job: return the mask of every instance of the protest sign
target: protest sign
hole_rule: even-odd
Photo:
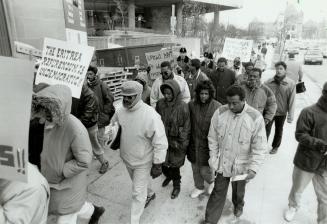
[[[27,181],[28,153],[28,143],[29,127],[32,95],[33,83],[34,64],[30,61],[5,57],[0,57],[0,63],[1,67],[0,74],[1,79],[0,86],[0,103],[1,105],[0,110],[0,178],[12,180]]]
[[[241,57],[241,61],[246,62],[250,61],[251,54],[253,42],[253,40],[249,40],[230,38],[226,38],[224,44],[222,56],[229,60],[233,60],[237,57]]]
[[[145,53],[146,59],[148,64],[151,68],[150,77],[152,80],[157,78],[160,77],[161,69],[161,63],[165,61],[168,61],[173,64],[172,65],[173,67],[174,60],[173,53],[171,49],[167,49],[158,51],[155,52]]]
[[[84,80],[87,72],[88,67],[93,56],[94,48],[88,46],[75,44],[67,42],[46,38],[45,37],[43,50],[42,55],[42,60],[36,76],[36,84],[42,83],[46,83],[52,85],[56,84],[60,84],[67,85],[72,90],[72,97],[79,98]]]

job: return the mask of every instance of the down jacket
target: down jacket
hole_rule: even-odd
[[[188,148],[187,155],[188,160],[192,163],[198,164],[202,166],[209,166],[208,162],[209,158],[208,135],[209,130],[212,117],[214,113],[221,105],[220,103],[213,99],[209,103],[203,104],[199,102],[195,101],[191,101],[189,104],[191,123],[191,133],[190,144]]]
[[[180,89],[178,83],[174,80],[167,80],[160,88],[162,92],[163,89],[168,87],[172,90],[174,97],[173,102],[168,102],[164,99],[160,99],[157,103],[156,107],[156,111],[161,115],[161,118],[164,124],[169,145],[165,162],[165,165],[169,167],[180,167],[184,165],[187,148],[189,144],[190,128],[191,130],[189,109],[187,104],[181,100],[180,95]]]
[[[109,125],[111,119],[115,112],[115,109],[113,105],[114,99],[113,95],[112,95],[108,86],[97,76],[96,80],[92,81],[93,82],[88,82],[88,85],[97,97],[99,109],[98,123],[98,127],[101,128],[105,127],[105,126]]]
[[[322,173],[327,170],[327,156],[323,154],[327,148],[327,96],[319,98],[318,103],[304,109],[302,111],[298,119],[297,124],[295,135],[296,138],[299,143],[296,154],[294,160],[294,164],[299,168],[305,171],[309,172]]]
[[[72,114],[80,120],[86,128],[88,128],[92,127],[97,124],[98,120],[98,115],[99,111],[97,99],[92,90],[91,90],[85,85],[83,85],[81,94],[80,99],[74,98],[72,100],[72,105],[71,114]]]
[[[33,104],[42,106],[51,111],[54,126],[49,126],[46,122],[44,133],[43,150],[41,154],[41,172],[48,182],[50,187],[50,195],[49,214],[64,215],[74,213],[80,210],[85,202],[87,195],[87,174],[92,158],[92,148],[87,130],[77,118],[70,114],[72,98],[71,92],[68,87],[61,85],[53,85],[37,93],[33,97]]]

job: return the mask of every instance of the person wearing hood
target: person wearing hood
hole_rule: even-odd
[[[277,108],[277,104],[275,96],[273,92],[269,87],[264,84],[261,83],[261,79],[262,71],[258,68],[254,68],[248,76],[248,80],[245,84],[241,85],[244,89],[246,93],[246,102],[251,106],[256,109],[263,115],[266,127],[271,121],[272,121],[275,115]]]
[[[186,81],[183,77],[176,75],[173,73],[172,68],[170,62],[166,61],[165,61],[161,63],[161,77],[158,77],[153,84],[151,91],[150,100],[151,106],[155,108],[158,100],[163,98],[164,97],[161,91],[160,90],[160,86],[164,83],[169,80],[175,80],[179,84],[182,102],[183,100],[186,104],[187,103],[191,100],[190,91],[188,85]]]
[[[86,78],[82,88],[81,94],[79,99],[72,97],[72,107],[71,112],[75,117],[79,119],[86,128],[88,132],[90,140],[92,145],[93,153],[98,160],[101,164],[99,171],[100,174],[104,174],[109,168],[109,162],[104,157],[104,147],[100,144],[98,136],[98,120],[99,110],[97,98],[94,93],[87,85],[87,80]]]
[[[89,66],[87,73],[87,82],[88,86],[94,93],[97,98],[98,102],[99,109],[98,124],[98,137],[100,144],[104,147],[107,140],[105,136],[105,126],[109,125],[110,121],[112,117],[115,112],[115,109],[113,105],[114,99],[113,95],[111,93],[109,88],[99,77],[97,68],[92,66]]]
[[[139,224],[141,216],[146,206],[148,206],[151,200],[155,199],[155,193],[151,190],[149,178],[149,173],[154,178],[156,178],[162,174],[162,164],[165,160],[168,144],[164,126],[158,113],[150,106],[146,104],[141,100],[143,88],[141,84],[135,81],[125,81],[122,86],[121,94],[123,97],[123,107],[119,108],[114,115],[111,121],[111,125],[117,123],[121,126],[120,143],[120,155],[126,167],[132,181],[132,194],[131,217],[131,224]]]
[[[50,194],[49,213],[52,217],[51,220],[57,224],[70,223],[76,223],[78,217],[91,218],[89,224],[97,224],[100,217],[104,212],[104,208],[95,206],[90,203],[86,202],[87,192],[87,174],[92,158],[92,148],[87,131],[81,122],[71,114],[72,94],[68,86],[60,85],[54,85],[48,87],[33,95],[32,102],[32,117],[38,117],[45,120],[43,147],[41,155],[41,172],[48,181],[50,188]]]
[[[295,105],[296,85],[293,80],[292,80],[286,76],[287,70],[287,65],[282,61],[275,64],[276,71],[276,75],[272,78],[266,81],[265,83],[273,92],[276,98],[277,104],[277,110],[275,115],[272,121],[266,126],[267,132],[267,136],[269,137],[273,123],[275,123],[275,133],[274,138],[272,144],[272,149],[269,154],[276,154],[281,144],[283,132],[283,129],[286,118],[288,123],[292,123],[294,117]]]
[[[199,82],[195,90],[195,96],[194,100],[189,103],[190,114],[191,124],[191,133],[190,144],[187,151],[187,159],[191,162],[192,166],[194,183],[195,187],[191,194],[191,198],[196,198],[200,195],[205,192],[205,188],[204,183],[205,181],[209,186],[206,192],[210,195],[214,186],[214,174],[210,168],[208,163],[209,157],[208,135],[211,119],[214,113],[221,105],[221,104],[214,99],[214,88],[210,80],[206,80]]]
[[[191,75],[187,81],[189,86],[190,94],[191,92],[191,98],[193,99],[195,95],[195,90],[198,83],[204,80],[208,80],[208,78],[206,74],[201,71],[200,66],[201,68],[201,63],[199,59],[192,59],[190,65],[190,73]]]
[[[217,65],[217,69],[211,73],[210,73],[209,77],[213,84],[215,88],[216,96],[215,94],[215,99],[222,104],[226,104],[227,102],[226,94],[226,90],[235,83],[236,79],[236,76],[234,72],[226,67],[227,65],[227,59],[222,57],[218,59]]]
[[[173,199],[177,198],[180,192],[180,185],[181,181],[180,168],[184,165],[186,153],[189,142],[191,125],[190,124],[190,118],[189,109],[187,104],[181,100],[180,95],[180,89],[178,83],[174,80],[168,80],[160,86],[160,89],[165,98],[159,100],[156,106],[156,110],[161,116],[161,118],[164,124],[169,145],[165,162],[163,166],[163,172],[166,177],[162,185],[164,187],[168,185],[171,180],[173,181],[173,190],[171,196],[172,200]]]
[[[295,134],[296,140],[299,142],[296,153],[294,158],[293,181],[292,187],[289,196],[289,207],[284,214],[284,218],[288,221],[292,221],[299,208],[302,194],[310,182],[312,181],[317,198],[318,204],[318,209],[317,211],[318,215],[317,224],[323,224],[327,223],[327,82],[323,85],[322,95],[316,104],[310,106],[302,110],[298,119]]]
[[[142,98],[143,102],[149,105],[150,105],[150,99],[151,89],[147,84],[146,80],[140,75],[138,75],[135,79],[135,81],[139,82],[143,87]]]
[[[8,180],[0,178],[0,224],[36,224],[47,224],[48,212],[49,199],[50,193],[48,184],[46,180],[35,166],[29,163],[27,165],[27,183],[16,181]]]

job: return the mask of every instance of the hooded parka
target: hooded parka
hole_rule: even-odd
[[[187,104],[181,100],[180,95],[180,88],[178,84],[175,80],[168,80],[163,84],[161,85],[160,89],[162,93],[165,88],[170,88],[173,93],[173,102],[167,102],[164,98],[159,100],[156,106],[156,110],[160,115],[165,127],[167,137],[169,145],[165,162],[165,166],[170,167],[174,167],[178,168],[184,165],[187,148],[189,144],[190,130],[191,127],[190,122],[190,118],[189,109]]]
[[[71,110],[72,98],[71,92],[68,87],[61,85],[55,85],[44,89],[33,96],[33,104],[42,106],[46,108],[51,112],[53,120],[52,125],[46,123],[44,133],[43,150],[41,154],[41,172],[48,181],[50,188],[50,196],[49,213],[56,215],[64,215],[74,213],[80,210],[86,200],[87,192],[87,172],[92,159],[92,148],[87,130],[84,126],[77,118],[70,114]]]

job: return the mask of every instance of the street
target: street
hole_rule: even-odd
[[[288,196],[291,186],[291,179],[293,167],[293,159],[297,144],[294,135],[296,120],[291,124],[285,123],[284,136],[282,144],[278,153],[274,155],[268,154],[266,160],[256,178],[247,184],[244,212],[240,219],[235,219],[233,215],[233,207],[231,201],[231,189],[229,190],[228,197],[220,224],[278,224],[287,223],[283,218],[283,213],[288,204]],[[96,169],[99,165],[98,161],[93,161],[92,167],[89,177],[88,197],[90,201],[105,207],[106,211],[101,220],[101,224],[122,224],[129,223],[131,198],[131,181],[124,165],[119,158],[119,152],[107,149],[106,154],[110,159],[110,165],[111,169],[104,175],[99,175]],[[181,170],[182,176],[181,192],[179,197],[174,200],[170,199],[170,194],[172,190],[172,183],[165,188],[161,188],[161,184],[164,179],[163,176],[151,181],[153,190],[156,192],[156,198],[145,211],[140,222],[146,224],[178,224],[182,223],[197,224],[203,221],[208,195],[202,195],[196,199],[191,199],[189,195],[194,187],[191,166],[187,160]],[[322,83],[327,80],[327,76],[324,72],[327,68],[326,60],[323,65],[308,65],[304,66],[305,75],[304,79],[308,92],[297,95],[296,108],[296,119],[301,109],[312,104],[320,97]],[[302,205],[303,205],[292,223],[301,224],[315,224],[317,203],[311,183],[303,194]],[[263,75],[263,79],[267,79],[274,74],[274,70],[267,70]],[[272,58],[272,49],[270,49],[270,54],[266,58]]]

